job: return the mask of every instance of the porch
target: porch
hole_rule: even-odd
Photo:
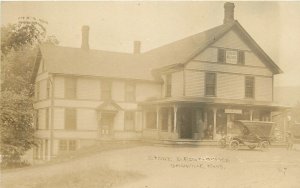
[[[253,104],[249,105],[228,103],[217,103],[197,102],[177,101],[175,102],[166,102],[162,103],[160,102],[144,105],[142,106],[143,110],[143,125],[142,138],[148,140],[153,139],[162,141],[163,142],[175,141],[179,143],[188,140],[189,142],[198,141],[210,143],[212,141],[216,142],[223,136],[231,132],[234,127],[234,121],[239,120],[262,121],[272,121],[273,112],[284,110],[281,107],[269,105],[261,105]],[[281,138],[284,138],[283,133],[284,135],[285,125],[276,125]]]

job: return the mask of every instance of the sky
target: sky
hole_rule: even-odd
[[[82,25],[89,25],[90,29],[90,48],[101,50],[125,52],[133,52],[133,41],[138,40],[142,42],[142,52],[144,52],[160,46],[189,36],[219,25],[223,23],[224,10],[223,7],[224,2],[219,1],[201,2],[196,1],[190,2],[168,2],[164,1],[154,2],[139,1],[133,2],[61,2],[54,1],[50,2],[1,2],[1,26],[17,22],[18,18],[24,16],[36,17],[48,21],[47,27],[48,35],[55,35],[60,42],[60,46],[80,47],[81,43],[81,29]],[[235,2],[235,18],[247,31],[261,47],[285,73],[276,76],[274,86],[300,86],[300,2],[245,2],[239,1]]]

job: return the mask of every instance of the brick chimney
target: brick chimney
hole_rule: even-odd
[[[234,21],[234,10],[235,6],[234,3],[228,2],[227,1],[224,5],[224,19],[223,23],[225,24],[230,23]]]
[[[133,52],[135,54],[140,54],[141,52],[141,41],[134,41],[134,45]]]
[[[87,50],[89,50],[89,26],[85,25],[83,26],[82,27],[82,41],[81,48]]]

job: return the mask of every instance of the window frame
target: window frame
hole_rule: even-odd
[[[219,63],[223,63],[233,65],[245,65],[245,59],[246,59],[245,55],[245,51],[243,50],[234,49],[230,49],[218,48],[217,57],[217,62]],[[227,62],[226,53],[228,51],[236,51],[237,53],[237,58],[236,63],[229,63]],[[222,59],[223,57],[223,61]]]
[[[204,88],[205,86],[204,90],[205,96],[209,97],[213,97],[217,96],[217,73],[213,72],[206,72],[205,75],[205,81]],[[214,86],[214,94],[208,94],[208,82],[207,84],[208,80],[208,75],[214,75],[214,84],[210,84]]]
[[[255,77],[253,76],[245,76],[245,98],[248,99],[255,99]],[[251,79],[252,83],[252,86],[251,87],[247,87],[247,83],[248,79]],[[246,95],[249,93],[247,89],[250,89],[248,88],[252,88],[251,96]]]

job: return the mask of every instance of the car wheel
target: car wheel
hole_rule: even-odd
[[[269,142],[268,141],[264,141],[260,143],[260,149],[263,151],[265,151],[269,149]]]
[[[234,140],[230,142],[230,148],[234,150],[238,150],[239,146],[239,142],[236,140]]]

